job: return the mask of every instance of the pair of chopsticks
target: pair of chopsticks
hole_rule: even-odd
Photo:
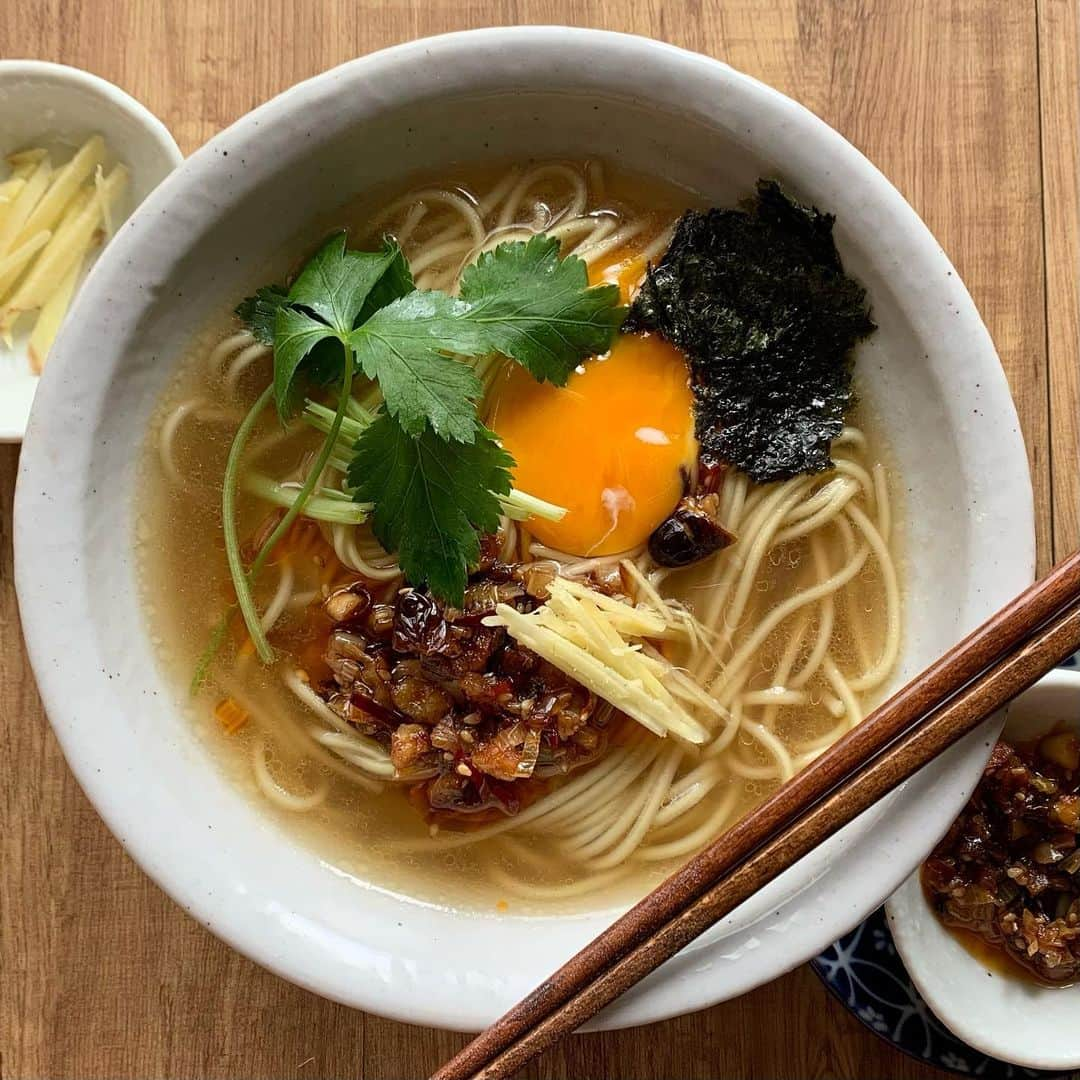
[[[1076,552],[975,630],[766,800],[654,890],[437,1071],[431,1080],[503,1080],[581,1025],[816,847],[1080,648],[1080,554]]]

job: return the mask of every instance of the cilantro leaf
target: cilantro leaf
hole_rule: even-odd
[[[413,585],[427,585],[436,596],[451,604],[461,605],[470,566],[478,561],[480,553],[478,532],[493,532],[499,525],[500,505],[496,496],[510,493],[513,460],[486,427],[478,427],[473,443],[445,442],[428,427],[415,439],[383,409],[377,417],[358,437],[347,477],[357,500],[374,503],[371,523],[375,536],[388,551],[397,551],[402,571]]]
[[[452,602],[461,601],[469,566],[479,557],[478,532],[497,529],[500,511],[497,495],[510,492],[512,460],[476,415],[483,384],[464,359],[502,353],[523,365],[538,379],[562,385],[581,360],[607,350],[624,316],[615,286],[590,287],[585,264],[577,258],[559,259],[559,241],[545,236],[500,245],[463,272],[460,297],[415,289],[407,261],[395,243],[386,242],[380,252],[350,252],[343,232],[329,238],[302,269],[287,294],[280,287],[267,288],[241,306],[240,314],[264,336],[272,318],[274,353],[274,401],[283,420],[295,411],[302,387],[331,387],[357,368],[377,384],[384,403],[377,418],[357,439],[347,476],[359,500],[373,503],[372,526],[385,548],[397,551],[405,577]]]
[[[273,310],[274,394],[277,411],[283,420],[292,415],[301,396],[297,382],[302,374],[308,383],[326,387],[343,369],[343,349],[328,346],[328,338],[344,345],[358,318],[412,289],[411,273],[397,244],[387,240],[380,252],[347,251],[345,232],[333,234],[303,267],[286,296],[282,297],[280,287],[266,288],[240,306],[249,314],[260,319],[260,334],[265,317]]]
[[[263,344],[272,345],[274,341],[274,325],[277,310],[287,303],[288,291],[280,285],[270,285],[258,289],[255,295],[245,298],[235,309],[235,314],[250,331],[257,341]]]
[[[536,379],[563,386],[576,366],[587,357],[606,352],[626,313],[618,304],[619,291],[616,285],[589,286],[586,264],[574,255],[559,259],[559,240],[542,234],[523,241],[505,243],[481,255],[461,276],[460,297],[470,305],[469,320],[483,330],[485,351],[503,353],[525,366]]]
[[[408,434],[418,436],[427,424],[445,438],[469,443],[477,427],[474,402],[482,390],[477,378],[464,365],[447,362],[449,356],[477,357],[493,353],[505,354],[525,366],[537,379],[564,385],[571,371],[586,357],[606,351],[626,312],[617,304],[618,290],[615,286],[589,287],[585,263],[573,257],[560,260],[558,240],[541,235],[524,242],[505,243],[484,254],[463,273],[460,299],[437,292],[413,292],[377,311],[349,337],[366,376],[378,381],[387,408]]]
[[[414,291],[378,311],[349,336],[358,364],[368,378],[378,381],[387,410],[410,436],[419,436],[428,426],[442,438],[471,443],[478,427],[475,402],[481,396],[482,386],[474,371],[448,354],[474,356],[493,351],[469,318],[470,306],[441,292]]]
[[[353,329],[355,321],[371,291],[399,256],[396,244],[386,243],[381,252],[364,252],[346,249],[346,233],[340,232],[330,237],[301,270],[289,291],[288,301],[291,305],[309,309],[342,337]]]
[[[297,398],[296,381],[299,369],[316,345],[328,339],[336,337],[334,330],[305,312],[289,306],[282,306],[277,310],[274,326],[274,399],[279,414],[284,420],[294,412]]]
[[[354,325],[360,325],[372,316],[376,311],[398,299],[411,293],[415,288],[408,262],[400,248],[393,241],[385,241],[385,246],[391,251],[392,256],[384,272],[369,292],[355,320]]]

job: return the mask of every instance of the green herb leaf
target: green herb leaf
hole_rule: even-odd
[[[334,330],[304,311],[284,305],[276,312],[274,332],[274,397],[278,413],[283,420],[289,418],[296,410],[299,398],[297,378],[300,367],[315,347],[328,339],[337,339]]]
[[[365,376],[378,381],[389,413],[397,419],[408,434],[418,436],[427,425],[445,438],[469,443],[477,427],[474,402],[482,390],[477,378],[462,364],[447,363],[448,355],[475,357],[501,352],[525,366],[537,378],[563,385],[574,368],[585,358],[607,350],[626,311],[617,305],[618,289],[614,286],[589,287],[585,263],[576,258],[558,259],[558,240],[541,235],[524,242],[506,243],[483,255],[463,273],[460,299],[437,292],[413,292],[377,311],[353,333],[350,339]]]
[[[370,291],[356,318],[354,325],[360,325],[372,316],[376,311],[413,291],[415,287],[407,259],[395,242],[386,240],[384,250],[392,256],[384,272]]]
[[[290,305],[306,308],[318,316],[340,336],[345,336],[353,329],[357,317],[372,290],[401,254],[395,244],[387,243],[381,252],[366,252],[346,250],[346,233],[340,232],[330,237],[303,267],[289,291],[288,300]]]
[[[626,313],[618,304],[619,291],[616,285],[589,286],[586,264],[574,255],[559,259],[559,240],[540,234],[527,241],[505,243],[481,255],[461,276],[460,297],[470,305],[469,320],[482,333],[483,352],[501,352],[525,366],[536,379],[564,385],[571,372],[584,358],[606,352]]]
[[[492,351],[469,318],[469,305],[440,292],[415,291],[378,311],[349,336],[358,364],[368,378],[377,380],[387,409],[408,435],[418,436],[428,427],[443,438],[471,443],[479,426],[475,404],[483,389],[474,371],[449,354],[473,356]]]
[[[288,291],[281,285],[270,285],[257,290],[255,295],[244,299],[235,309],[235,313],[244,325],[249,329],[256,340],[263,344],[272,345],[274,340],[274,327],[276,314],[279,308],[287,303]]]
[[[331,236],[301,270],[286,297],[282,299],[278,287],[263,291],[240,307],[261,321],[275,304],[273,324],[275,405],[283,421],[294,414],[303,396],[303,384],[326,387],[339,380],[343,369],[343,351],[336,343],[344,344],[358,319],[413,289],[407,263],[397,245],[387,240],[380,252],[347,251],[344,232]]]
[[[561,384],[584,358],[608,350],[623,316],[615,286],[589,287],[585,264],[577,258],[559,259],[559,241],[545,236],[499,246],[463,273],[460,297],[415,289],[406,259],[393,242],[374,253],[348,251],[344,233],[331,237],[305,265],[285,297],[279,288],[265,289],[241,306],[243,316],[265,335],[268,315],[273,315],[274,400],[283,420],[294,413],[305,385],[329,387],[351,376],[350,357],[367,378],[377,382],[384,404],[377,418],[358,437],[348,473],[357,501],[373,504],[372,528],[387,550],[397,550],[406,577],[452,602],[461,601],[469,566],[479,555],[478,532],[497,529],[501,497],[510,494],[512,460],[479,421],[476,408],[483,384],[464,359],[499,353],[513,358],[538,378]]]
[[[513,460],[488,429],[479,426],[472,443],[445,442],[428,427],[414,439],[384,410],[375,419],[359,436],[347,475],[357,501],[374,503],[371,523],[375,536],[388,551],[397,551],[402,570],[412,585],[427,585],[434,595],[455,606],[462,602],[469,568],[480,559],[478,532],[495,532],[501,511],[497,496],[510,493]]]

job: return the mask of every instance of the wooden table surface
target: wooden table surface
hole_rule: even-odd
[[[1076,0],[531,0],[276,0],[124,0],[4,0],[0,5],[0,57],[39,57],[84,67],[125,87],[165,121],[186,153],[275,92],[342,61],[412,37],[489,24],[574,23],[649,34],[723,59],[798,99],[837,128],[877,164],[922,215],[960,271],[994,337],[1017,404],[1032,466],[1041,570],[1080,544],[1080,370],[1078,358],[1078,16]],[[141,873],[107,832],[73,781],[45,721],[23,650],[12,583],[11,506],[19,449],[0,446],[0,728],[3,798],[0,882],[0,1077],[420,1078],[462,1043],[462,1037],[363,1015],[299,990],[237,955],[188,918]],[[864,1031],[804,967],[734,1002],[646,1029],[577,1037],[527,1073],[550,1078],[794,1077],[905,1078],[943,1075],[905,1057]]]

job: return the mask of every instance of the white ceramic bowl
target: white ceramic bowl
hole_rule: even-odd
[[[861,352],[861,388],[891,441],[906,503],[909,562],[902,680],[915,673],[1032,579],[1034,551],[1030,481],[1014,408],[995,351],[967,293],[929,232],[892,186],[845,139],[791,100],[716,61],[649,40],[595,31],[522,27],[469,32],[408,44],[352,62],[294,88],[238,122],[188,159],[139,210],[89,280],[42,383],[24,447],[16,510],[17,585],[30,654],[53,726],[73,769],[104,819],[143,867],[193,915],[240,950],[291,980],[335,999],[411,1022],[475,1030],[491,1021],[611,920],[611,908],[580,916],[531,918],[450,911],[357,885],[280,831],[221,775],[175,708],[182,690],[159,673],[138,600],[132,545],[135,468],[150,413],[194,331],[242,297],[280,246],[360,189],[453,161],[503,157],[604,155],[701,190],[723,204],[747,193],[759,174],[778,175],[799,194],[839,214],[837,238],[848,269],[868,286],[880,330]],[[737,995],[799,964],[848,929],[897,887],[960,808],[985,759],[985,738],[977,736],[954,748],[884,806],[875,807],[604,1014],[607,1028],[653,1021]]]
[[[912,875],[885,905],[893,938],[914,984],[938,1018],[963,1041],[989,1055],[1027,1068],[1057,1070],[1080,1068],[1080,983],[1067,987],[1047,987],[991,971],[960,944],[939,921],[929,907],[917,873]],[[1020,697],[1009,708],[1003,736],[1020,742],[1033,740],[1058,724],[1080,733],[1080,671],[1064,669],[1053,672]],[[987,750],[994,744],[988,732],[986,740]]]
[[[183,158],[179,148],[165,126],[135,99],[104,79],[64,65],[32,60],[0,60],[0,159],[15,150],[28,146],[41,146],[71,155],[92,133],[102,134],[114,158],[127,164],[132,174],[129,187],[116,219],[123,220]],[[26,353],[27,334],[18,336],[13,350],[0,345],[0,442],[16,442],[22,439],[38,379],[31,369]]]

